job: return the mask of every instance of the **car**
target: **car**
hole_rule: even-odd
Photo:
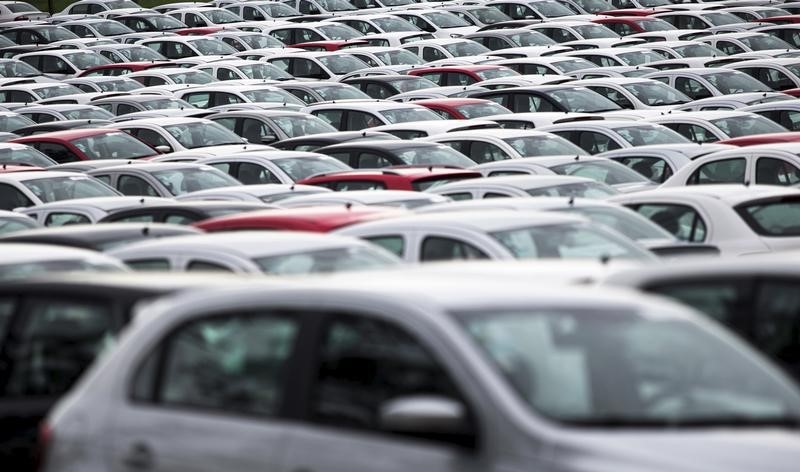
[[[95,223],[110,213],[123,209],[143,207],[149,205],[166,203],[170,200],[150,197],[143,198],[116,196],[102,197],[71,199],[49,202],[18,210],[43,226],[52,227]]]
[[[480,178],[481,174],[478,171],[445,167],[428,166],[430,167],[398,167],[375,170],[365,169],[324,174],[312,176],[297,182],[300,184],[317,186],[336,191],[377,190],[389,190],[422,191],[444,183],[466,179]]]
[[[14,139],[10,142],[28,145],[45,154],[58,163],[63,163],[83,160],[106,159],[136,159],[152,157],[156,154],[155,150],[139,140],[121,131],[98,128],[85,128],[66,131],[58,131]]]
[[[658,189],[612,197],[610,200],[624,205],[647,217],[683,241],[708,243],[717,246],[723,256],[732,256],[762,253],[796,248],[800,239],[792,228],[793,218],[786,218],[786,213],[794,208],[794,201],[800,194],[796,189],[765,185],[720,184],[716,185],[695,185]]]
[[[108,120],[114,116],[110,113],[98,107],[90,105],[49,105],[45,106],[29,106],[18,110],[19,114],[28,118],[37,123],[43,123],[64,120],[76,120],[80,119],[91,120]]]
[[[253,185],[274,183],[289,184],[302,180],[317,174],[325,174],[350,170],[349,166],[334,158],[318,153],[291,151],[269,151],[267,152],[250,152],[200,159],[196,163],[210,166],[218,169],[232,176],[244,185]]]
[[[480,98],[494,101],[516,113],[523,112],[550,112],[557,111],[564,112],[597,113],[621,110],[619,106],[610,100],[588,89],[568,84],[528,87],[520,87],[509,89],[502,89],[473,94],[473,98]]]
[[[658,32],[676,30],[676,27],[660,18],[645,16],[614,16],[612,17],[599,15],[589,21],[605,26],[614,32],[623,37],[639,33]]]
[[[642,66],[611,66],[599,68],[593,66],[586,69],[581,69],[570,72],[567,75],[576,79],[580,80],[617,77],[639,78],[646,74],[658,71],[654,67]]]
[[[285,90],[309,105],[314,103],[338,100],[365,100],[371,97],[353,86],[337,82],[320,81],[318,82],[293,81],[275,84],[275,87]]]
[[[284,107],[289,106],[298,109],[306,104],[286,91],[267,84],[262,83],[255,85],[220,85],[218,81],[205,86],[189,87],[178,87],[172,95],[176,98],[185,101],[195,108],[205,109],[250,103],[254,103],[270,107]]]
[[[672,187],[689,185],[734,183],[790,186],[800,183],[800,157],[795,150],[796,144],[771,144],[766,145],[737,148],[711,153],[696,159],[678,171],[661,186],[666,187]]]
[[[154,11],[145,11],[141,12],[117,16],[113,19],[116,21],[136,32],[167,32],[182,33],[189,32],[193,29],[188,28],[186,24],[168,15],[159,13]]]
[[[470,98],[438,98],[432,99],[415,100],[413,103],[429,109],[439,115],[446,120],[470,120],[499,114],[510,113],[510,110],[490,100]]]
[[[537,24],[533,24],[524,27],[525,29],[538,32],[548,37],[558,43],[562,43],[579,40],[606,39],[620,39],[619,35],[606,27],[589,21],[574,21],[550,21]]]
[[[361,90],[366,95],[371,98],[378,99],[387,99],[401,93],[412,91],[438,88],[438,84],[431,81],[425,78],[411,75],[396,74],[398,75],[389,75],[358,77],[350,78],[340,81],[343,83]]]
[[[425,78],[440,86],[465,86],[470,85],[490,79],[498,78],[519,76],[519,74],[512,69],[503,66],[493,65],[475,65],[473,66],[441,67],[419,68],[409,71],[409,75],[421,77]]]
[[[35,44],[44,45],[55,42],[74,39],[78,39],[78,36],[66,29],[56,25],[38,24],[40,25],[22,26],[17,26],[0,31],[1,35],[17,44],[23,45],[26,44]]]
[[[602,121],[575,121],[536,128],[540,131],[555,134],[580,147],[584,152],[592,155],[620,148],[659,144],[682,144],[690,141],[669,128],[659,125],[643,122],[600,120]]]
[[[3,78],[17,78],[43,82],[50,82],[51,80],[45,77],[43,77],[41,71],[31,66],[24,62],[17,59],[10,59],[0,59],[0,75]]]
[[[465,20],[454,14],[443,10],[433,9],[406,9],[392,12],[392,15],[407,21],[420,30],[430,33],[437,38],[453,38],[462,36],[476,31],[478,28]]]
[[[486,6],[490,6],[496,8],[514,20],[534,19],[539,20],[559,21],[562,19],[586,19],[578,14],[563,3],[552,0],[495,0],[486,3]]]
[[[456,58],[464,58],[489,56],[491,51],[484,46],[478,43],[467,39],[457,38],[450,38],[448,39],[440,38],[438,39],[429,39],[411,42],[401,45],[400,47],[417,55],[424,61],[430,65],[431,62]]]
[[[456,4],[452,5],[446,5],[439,8],[443,10],[451,13],[466,21],[468,24],[479,27],[479,28],[498,23],[511,20],[511,18],[495,8],[481,5]]]
[[[185,101],[173,97],[157,95],[132,94],[130,95],[117,95],[112,97],[100,98],[91,101],[91,105],[99,107],[117,116],[144,111],[161,110],[195,110],[195,107]]]
[[[738,70],[744,72],[763,83],[772,89],[778,91],[783,91],[786,93],[792,93],[792,89],[797,89],[800,85],[800,60],[793,58],[772,58],[768,59],[761,59],[742,61],[722,66],[724,68]]]
[[[324,80],[339,80],[348,73],[370,67],[365,63],[355,57],[345,53],[339,54],[334,54],[327,52],[296,52],[298,53],[278,54],[266,58],[266,62],[274,65],[296,78],[302,78]]]
[[[764,117],[751,113],[738,111],[715,111],[689,112],[653,118],[646,120],[670,128],[688,139],[699,144],[715,142],[732,138],[771,133],[782,133],[788,131],[778,124]]]
[[[539,47],[546,48],[550,46],[554,46],[558,43],[544,34],[532,29],[524,28],[516,29],[510,28],[508,29],[497,29],[480,31],[465,35],[464,38],[477,42],[492,51],[503,50],[511,48],[528,47]]]
[[[408,21],[392,14],[385,13],[363,14],[364,13],[350,16],[333,16],[329,21],[346,25],[358,31],[363,35],[376,34],[394,32],[416,32],[421,30],[419,28]]]
[[[664,56],[656,52],[644,48],[630,47],[610,47],[608,48],[585,49],[575,51],[565,52],[561,55],[568,57],[577,57],[582,58],[600,67],[615,66],[626,66],[647,65],[652,62],[658,61],[664,59]]]
[[[401,190],[385,190],[378,192],[371,190],[350,190],[328,193],[322,193],[291,197],[280,201],[280,205],[285,208],[297,208],[330,205],[334,206],[349,205],[361,205],[387,207],[397,207],[409,209],[417,209],[430,205],[442,204],[451,201],[449,198],[417,191]]]
[[[236,179],[212,167],[190,163],[166,163],[160,162],[130,166],[107,167],[90,171],[87,174],[106,183],[124,195],[139,196],[157,196],[169,198],[195,191],[239,184]]]
[[[688,103],[691,99],[677,90],[656,80],[639,78],[629,78],[601,78],[587,79],[571,83],[571,85],[585,87],[609,99],[624,109],[645,109],[668,110],[677,105]]]
[[[253,31],[241,31],[224,30],[210,34],[209,37],[218,39],[229,45],[238,52],[253,50],[259,50],[273,48],[281,49],[287,47],[284,43],[267,34]]]
[[[615,259],[652,260],[654,256],[638,244],[615,232],[607,230],[605,226],[596,225],[581,217],[551,212],[522,212],[503,210],[487,211],[461,211],[424,214],[366,222],[346,227],[334,233],[358,237],[390,250],[407,262],[431,262],[464,259],[492,259],[501,260],[535,258],[583,258],[598,259],[605,255]],[[594,247],[579,241],[596,240]]]
[[[437,114],[424,107],[409,103],[400,103],[389,101],[345,101],[343,102],[317,103],[304,108],[301,112],[308,113],[321,119],[340,131],[361,131],[375,126],[415,121],[424,121],[442,119]]]
[[[242,18],[230,11],[223,9],[210,6],[197,6],[189,8],[178,8],[165,13],[192,28],[207,27],[217,27],[221,28],[228,27],[236,27],[245,22]]]
[[[4,173],[0,176],[0,209],[9,210],[63,200],[99,197],[112,197],[120,195],[115,190],[95,179],[88,176],[69,172],[45,171],[23,171]]]
[[[419,32],[398,32],[392,33],[374,34],[357,38],[357,39],[367,41],[370,46],[381,47],[400,47],[401,45],[416,41],[434,39],[434,35],[433,34],[421,31]]]
[[[486,178],[462,180],[433,186],[425,191],[449,197],[456,201],[488,198],[556,196],[593,198],[604,199],[620,193],[608,185],[586,178],[570,176],[548,175],[513,175]]]
[[[125,75],[126,78],[139,82],[142,86],[147,87],[182,84],[205,85],[215,83],[214,77],[202,71],[183,68],[160,68],[158,69],[149,69],[144,71],[134,72]]]
[[[735,110],[753,105],[786,101],[793,101],[795,98],[790,95],[778,92],[750,92],[746,93],[736,93],[728,95],[722,95],[714,96],[702,99],[697,99],[684,105],[676,106],[674,110],[679,111],[702,111],[725,110]]]
[[[284,150],[303,151],[313,151],[325,146],[351,141],[366,140],[397,140],[397,137],[389,133],[369,130],[361,131],[342,131],[334,133],[322,133],[283,140],[272,144],[273,147]]]
[[[506,59],[494,61],[494,63],[511,69],[523,75],[544,75],[548,74],[561,75],[567,74],[573,71],[589,68],[597,68],[594,64],[584,59],[556,55],[552,56],[531,57],[512,59]]]
[[[674,41],[693,41],[698,39],[701,37],[711,34],[707,29],[674,29],[670,30],[649,31],[640,33],[636,33],[625,36],[632,39],[643,39],[647,42]]]
[[[172,237],[182,235],[192,235],[202,233],[195,228],[170,224],[150,223],[115,223],[99,225],[79,224],[67,226],[19,230],[11,234],[0,234],[0,244],[13,243],[42,244],[89,249],[97,251],[107,251],[113,248],[145,240]]]
[[[16,84],[0,87],[0,97],[4,104],[17,103],[26,105],[44,99],[82,93],[80,89],[68,84],[50,83],[31,83],[27,84]]]
[[[784,143],[796,143],[800,139],[800,135],[796,132],[782,132],[780,133],[776,133],[760,134],[727,139],[719,141],[719,143],[737,146],[749,146]]]
[[[800,131],[800,103],[796,103],[792,100],[763,103],[740,108],[738,111],[755,113],[769,119],[782,126],[790,131]]]
[[[362,168],[381,168],[400,165],[443,166],[451,166],[463,168],[470,167],[476,163],[461,153],[454,150],[450,147],[440,144],[415,140],[411,141],[403,140],[379,140],[377,141],[353,141],[319,148],[315,152],[333,157],[355,169]]]
[[[143,87],[142,84],[130,79],[124,77],[102,76],[90,76],[92,77],[73,78],[64,80],[64,83],[72,85],[86,93],[96,94],[113,92],[130,92]]]
[[[455,131],[448,133],[430,136],[422,140],[446,145],[467,156],[478,164],[529,157],[555,155],[569,155],[574,156],[583,153],[582,149],[564,139],[549,133],[528,130],[510,129],[488,129],[482,130]]]
[[[655,14],[654,17],[667,22],[679,29],[705,29],[717,26],[722,26],[731,25],[743,22],[741,18],[731,13],[723,11],[702,11],[674,11]]]
[[[507,129],[529,130],[544,126],[575,121],[590,120],[601,120],[606,119],[602,116],[590,113],[539,112],[519,112],[513,113],[487,116],[486,119],[496,123],[502,128]]]
[[[755,31],[769,34],[789,44],[793,47],[796,48],[800,47],[800,25],[792,24],[785,24],[781,25],[775,25],[763,26],[755,29]]]
[[[0,143],[0,164],[20,166],[25,166],[45,168],[58,164],[44,154],[29,146],[13,143]]]
[[[283,199],[294,196],[315,193],[331,192],[331,190],[311,185],[305,185],[299,184],[274,184],[240,185],[210,189],[187,193],[175,198],[182,203],[192,204],[197,203],[232,202],[241,202],[276,203]]]
[[[446,120],[424,121],[417,121],[388,125],[384,125],[373,128],[376,132],[382,132],[387,133],[402,139],[413,139],[458,131],[488,129],[494,129],[499,127],[497,123],[487,120],[469,119],[471,120]]]
[[[110,63],[105,65],[91,67],[79,73],[75,78],[102,76],[118,76],[137,71],[163,67],[171,63],[166,61],[147,62],[138,61],[132,62]]]
[[[39,52],[31,52],[14,57],[41,71],[44,76],[55,79],[62,79],[75,77],[83,71],[93,67],[111,64],[111,62],[99,53],[89,50],[46,50]]]
[[[219,217],[195,223],[194,226],[207,232],[224,232],[250,230],[293,231],[304,231],[325,233],[361,222],[401,216],[407,213],[404,209],[385,207],[341,205],[342,206],[325,206],[259,211]]]
[[[74,33],[80,38],[96,38],[115,37],[135,32],[131,29],[117,21],[100,18],[82,18],[82,19],[67,21],[58,24],[60,26]]]
[[[512,175],[522,175],[526,174],[541,175],[555,174],[590,178],[608,185],[623,193],[635,192],[649,189],[654,187],[654,183],[644,176],[624,165],[602,157],[582,156],[560,156],[544,156],[503,161],[489,162],[476,166],[472,169],[480,171],[485,177]]]
[[[793,49],[790,44],[772,35],[762,32],[749,32],[718,34],[701,37],[698,40],[706,43],[722,51],[727,54],[735,54],[758,51],[785,51]]]
[[[401,102],[411,102],[419,100],[446,98],[462,98],[471,97],[474,93],[487,91],[491,88],[477,85],[471,85],[469,86],[440,86],[396,94],[387,98],[389,100]]]
[[[289,111],[267,110],[257,111],[236,111],[224,112],[210,115],[208,119],[234,132],[251,143],[268,144],[292,138],[336,131],[331,125],[316,117],[303,113]]]
[[[171,225],[189,225],[195,222],[220,216],[267,209],[276,207],[260,201],[172,201],[160,204],[142,205],[114,211],[100,219],[97,223],[135,223],[139,224],[164,223]]]
[[[291,19],[303,16],[299,11],[285,3],[269,1],[260,1],[233,2],[222,7],[236,14],[247,21],[259,21],[272,20]]]
[[[673,87],[692,99],[697,100],[714,96],[751,92],[773,92],[769,87],[748,75],[738,71],[716,68],[702,69],[686,68],[688,69],[664,70],[647,75],[643,77],[660,81]]]
[[[150,38],[138,41],[139,44],[150,48],[169,59],[180,59],[197,56],[224,56],[233,54],[237,51],[218,39],[208,38],[201,36],[165,36],[161,37]]]
[[[294,78],[287,73],[270,64],[260,61],[237,59],[235,60],[217,61],[199,66],[194,67],[198,70],[204,72],[220,81],[235,80],[289,80]]]
[[[39,228],[40,226],[36,221],[25,215],[14,211],[0,210],[0,236],[9,234],[30,229]]]
[[[613,160],[627,166],[656,183],[663,183],[679,169],[690,163],[692,160],[714,152],[735,148],[733,146],[718,144],[701,144],[689,143],[685,144],[661,145],[640,146],[632,148],[623,148],[594,155],[598,157],[602,157]]]

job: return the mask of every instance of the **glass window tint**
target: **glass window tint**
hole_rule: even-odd
[[[187,266],[186,270],[189,272],[232,272],[234,271],[230,268],[221,264],[200,260],[191,260]]]
[[[731,183],[744,183],[746,170],[746,160],[742,158],[727,159],[710,162],[699,167],[688,179],[687,185],[718,184]]]
[[[186,215],[178,214],[171,214],[166,216],[164,222],[168,224],[189,225],[193,223],[197,220]]]
[[[136,271],[166,271],[170,270],[170,262],[166,259],[141,259],[139,260],[132,260],[124,261],[130,268]]]
[[[75,213],[49,213],[45,220],[45,226],[62,226],[78,224],[90,224],[91,222],[87,216]]]
[[[757,159],[756,166],[756,184],[779,185],[785,186],[800,183],[800,170],[788,161],[781,159],[762,157]]]
[[[282,399],[283,384],[286,379],[288,364],[299,329],[298,322],[287,318],[272,316],[225,316],[194,322],[182,328],[169,339],[160,381],[161,389],[157,393],[157,402],[167,404],[262,415],[274,415],[278,413]]]
[[[342,317],[329,324],[319,354],[320,360],[317,384],[312,397],[312,413],[315,421],[340,427],[379,430],[379,413],[385,402],[399,397],[415,395],[434,395],[454,398],[458,396],[452,383],[444,371],[419,343],[403,330],[382,321],[351,317]]]
[[[114,339],[115,321],[110,306],[88,301],[69,300],[48,298],[34,300],[20,329],[9,342],[9,358],[10,364],[5,394],[9,396],[43,396],[60,394],[68,390],[84,370],[99,354],[112,345]]]
[[[776,237],[789,237],[800,236],[800,204],[800,200],[788,198],[743,205],[736,208],[738,213],[753,230],[760,235]]]
[[[445,237],[437,237],[431,236],[424,239],[422,244],[420,258],[421,261],[436,261],[459,260],[489,259],[489,256],[479,249],[463,241]]]
[[[683,205],[661,204],[643,204],[634,209],[638,212],[674,235],[680,240],[694,242],[701,242],[705,240],[707,231],[705,223],[702,218],[693,208]]]
[[[391,235],[389,236],[382,236],[362,238],[371,243],[377,245],[401,258],[403,257],[405,246],[405,242],[403,237],[398,235]]]
[[[274,183],[281,183],[281,181],[270,171],[261,165],[247,162],[243,162],[239,164],[237,178],[243,185],[252,185]]]
[[[616,160],[649,179],[650,180],[657,183],[662,183],[672,176],[673,170],[665,160],[657,157],[637,156],[620,158]]]
[[[123,175],[119,177],[117,185],[118,189],[122,194],[130,196],[159,196],[158,191],[154,188],[143,179],[132,175]]]
[[[754,323],[753,341],[760,350],[778,361],[796,375],[800,372],[800,292],[797,280],[784,280],[772,279],[765,280],[758,284],[755,293],[755,306],[752,312],[755,318]]]
[[[733,280],[706,281],[700,280],[695,280],[685,283],[672,283],[647,287],[647,292],[652,292],[675,299],[706,314],[713,319],[727,325],[733,324],[739,307],[747,306],[744,298],[749,294],[745,292],[746,288],[741,281]]]

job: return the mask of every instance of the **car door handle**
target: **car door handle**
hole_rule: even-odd
[[[126,467],[137,470],[148,470],[152,468],[154,463],[153,454],[151,449],[146,443],[135,443],[130,449],[126,456],[123,458],[123,462]]]

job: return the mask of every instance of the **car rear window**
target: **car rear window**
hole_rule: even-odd
[[[778,199],[747,203],[737,206],[736,210],[753,231],[760,235],[776,237],[793,237],[800,236],[800,224],[796,223],[800,220],[800,197],[785,197]]]

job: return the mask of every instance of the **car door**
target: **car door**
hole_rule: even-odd
[[[486,471],[476,445],[471,443],[476,437],[479,421],[471,421],[462,437],[443,439],[404,436],[387,432],[380,427],[380,413],[390,402],[404,397],[421,396],[452,399],[466,406],[473,402],[467,401],[468,382],[456,380],[456,373],[464,371],[452,365],[455,361],[453,355],[446,355],[445,344],[428,330],[413,326],[410,321],[398,316],[389,309],[368,313],[363,312],[332,314],[320,319],[319,336],[309,368],[304,370],[309,376],[310,391],[306,399],[305,422],[291,428],[285,467],[288,471],[349,472],[367,470],[374,472],[406,472],[412,470],[431,472],[450,471],[469,472]],[[347,452],[369,450],[369,454]]]
[[[680,76],[675,78],[674,87],[675,88],[694,100],[712,97],[714,94],[708,87],[699,81],[690,77],[684,77]]]
[[[248,470],[282,471],[287,445],[287,416],[295,399],[289,393],[299,354],[298,347],[313,344],[306,338],[304,314],[267,309],[237,312],[219,312],[181,324],[154,342],[154,348],[142,359],[136,375],[127,386],[131,398],[123,412],[109,416],[111,447],[109,452],[111,472],[129,472],[136,469],[154,472],[210,472]]]

